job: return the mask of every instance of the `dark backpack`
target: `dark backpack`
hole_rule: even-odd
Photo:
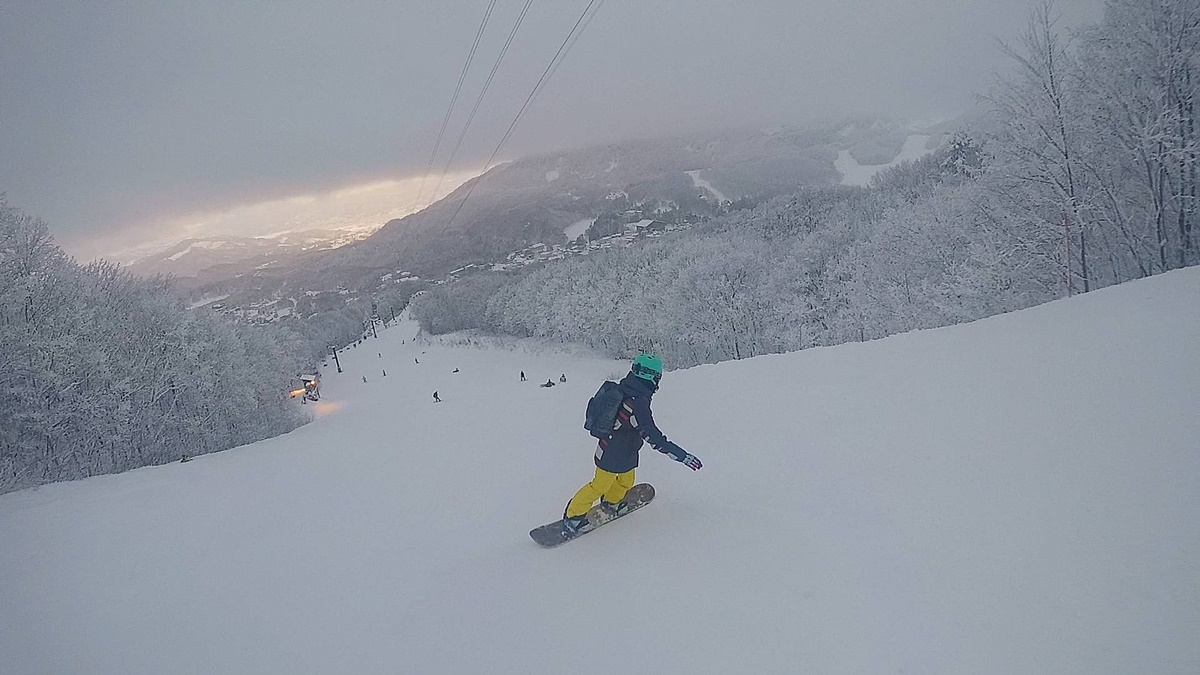
[[[599,439],[607,439],[611,438],[621,406],[626,396],[618,383],[606,380],[587,404],[584,426],[593,436]]]

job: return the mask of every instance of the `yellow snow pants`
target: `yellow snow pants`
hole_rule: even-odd
[[[603,497],[605,501],[616,504],[621,501],[627,492],[634,484],[635,469],[620,474],[612,473],[596,467],[594,478],[578,490],[567,506],[565,513],[565,517],[575,517],[584,515],[599,498]]]

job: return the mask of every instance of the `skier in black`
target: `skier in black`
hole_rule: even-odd
[[[433,391],[433,400],[436,404],[436,402],[441,402],[441,399],[440,399],[437,391]]]

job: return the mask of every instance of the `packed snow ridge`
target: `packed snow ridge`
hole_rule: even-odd
[[[314,422],[287,435],[194,460],[0,496],[0,655],[5,673],[610,673],[1160,673],[1200,673],[1199,521],[1200,429],[1200,269],[1192,268],[965,325],[667,373],[653,403],[657,422],[670,438],[705,461],[696,474],[646,448],[637,478],[658,488],[653,505],[559,549],[542,550],[529,540],[527,530],[558,517],[572,492],[591,476],[593,443],[581,426],[585,403],[602,380],[623,374],[629,363],[532,343],[486,342],[466,335],[426,340],[406,321],[339,355],[344,373],[326,371]]]

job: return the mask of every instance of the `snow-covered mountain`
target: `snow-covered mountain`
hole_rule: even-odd
[[[591,476],[592,441],[581,427],[584,404],[602,379],[622,374],[628,363],[532,344],[495,344],[467,336],[414,341],[414,326],[403,323],[340,355],[343,374],[326,370],[314,423],[283,436],[191,461],[0,495],[0,661],[6,674],[59,673],[797,673],[1194,673],[1200,671],[1200,593],[1196,557],[1200,547],[1200,414],[1200,268],[1191,268],[968,324],[858,343],[668,372],[654,404],[663,431],[706,463],[697,474],[646,448],[637,477],[659,488],[650,507],[559,549],[540,550],[525,533],[558,515],[574,490]],[[567,384],[537,387],[565,372]]]
[[[320,291],[340,287],[358,290],[373,289],[382,275],[402,268],[433,279],[470,263],[490,263],[536,243],[564,243],[580,235],[579,224],[596,224],[598,237],[621,230],[622,224],[655,218],[671,222],[694,222],[719,212],[730,201],[747,204],[810,186],[863,183],[882,168],[935,148],[953,124],[931,127],[877,119],[842,119],[817,122],[802,126],[701,133],[671,138],[643,139],[517,159],[493,168],[418,213],[365,227],[330,228],[272,236],[190,239],[137,256],[129,268],[139,275],[166,273],[181,278],[179,283],[200,294],[222,294],[238,288],[253,296],[259,286],[243,280],[268,271],[272,278],[259,300],[276,295],[281,287]]]
[[[178,277],[197,277],[218,266],[232,266],[255,258],[259,263],[291,257],[303,252],[329,250],[369,237],[378,227],[365,228],[356,227],[343,229],[318,229],[281,233],[269,236],[252,237],[219,236],[186,239],[152,254],[140,256],[127,264],[130,271],[139,275],[167,274]]]
[[[928,128],[877,119],[824,121],[801,126],[691,134],[674,138],[645,139],[522,158],[491,169],[422,211],[389,222],[370,237],[330,253],[304,272],[337,278],[352,288],[349,276],[371,270],[369,278],[398,267],[435,277],[463,264],[493,260],[534,243],[566,243],[564,232],[583,220],[610,217],[632,222],[645,218],[686,218],[711,215],[723,200],[759,200],[813,186],[841,184],[847,177],[837,166],[854,166],[855,176],[875,170],[901,156],[911,135],[922,133],[921,149],[932,150],[950,126]]]

